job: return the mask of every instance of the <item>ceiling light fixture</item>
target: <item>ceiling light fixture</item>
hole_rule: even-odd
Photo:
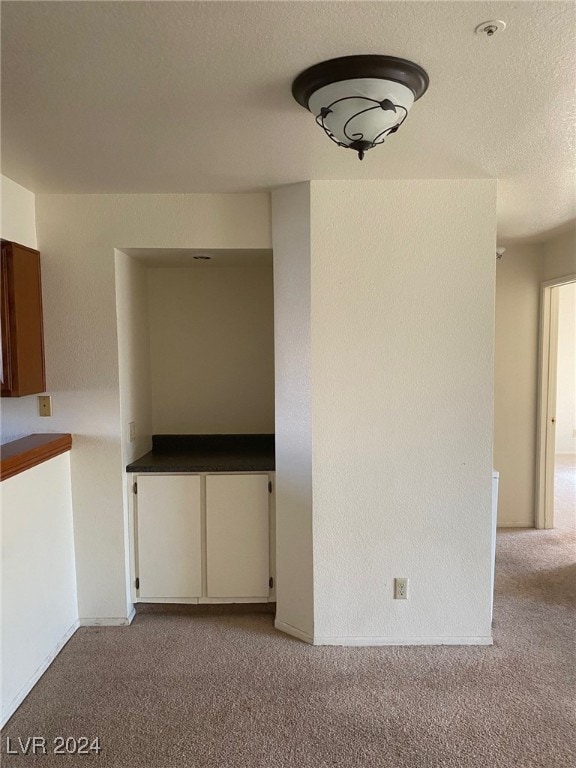
[[[357,55],[332,59],[310,67],[297,76],[292,85],[292,93],[297,102],[314,114],[317,122],[332,141],[339,146],[356,151],[361,161],[366,151],[384,142],[387,136],[397,131],[404,121],[414,101],[421,97],[428,88],[429,79],[425,70],[413,62],[397,57],[378,55]]]

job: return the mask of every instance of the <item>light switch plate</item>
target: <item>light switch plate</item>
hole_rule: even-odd
[[[133,421],[129,422],[129,442],[134,442],[136,437],[136,432],[135,423],[136,422]]]
[[[38,396],[38,408],[39,416],[44,417],[48,417],[52,416],[52,409],[51,396],[46,395],[44,396]]]

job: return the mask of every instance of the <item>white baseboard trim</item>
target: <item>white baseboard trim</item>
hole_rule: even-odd
[[[436,637],[411,637],[399,638],[362,636],[360,637],[314,637],[313,645],[346,646],[411,646],[434,645],[493,645],[493,636]]]
[[[498,522],[497,528],[519,528],[530,529],[535,527],[533,522],[528,523],[524,522],[511,522],[508,521],[504,522]]]
[[[136,614],[135,606],[132,606],[131,610],[129,613],[128,617],[94,618],[81,618],[79,621],[79,626],[82,627],[109,626],[129,626],[132,622]]]
[[[303,641],[309,644],[313,644],[313,640],[312,636],[305,632],[291,625],[281,621],[277,620],[274,623],[275,628],[285,633]]]
[[[52,651],[48,655],[32,675],[26,682],[14,699],[2,708],[2,713],[0,721],[0,728],[3,727],[19,707],[35,685],[76,631],[80,625],[79,620],[76,620],[65,633]]]
[[[317,646],[342,646],[359,647],[382,646],[460,645],[476,645],[489,646],[493,644],[493,636],[457,636],[423,637],[406,637],[394,638],[378,636],[313,636],[293,626],[277,619],[274,624],[275,628],[309,644]]]

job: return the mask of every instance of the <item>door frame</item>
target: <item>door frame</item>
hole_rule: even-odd
[[[576,273],[568,275],[541,283],[540,300],[540,312],[537,419],[536,484],[535,528],[542,529],[553,527],[554,500],[554,475],[555,453],[557,366],[558,340],[558,294],[557,287],[576,281]]]

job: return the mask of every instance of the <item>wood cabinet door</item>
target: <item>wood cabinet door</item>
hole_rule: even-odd
[[[139,580],[139,598],[169,598],[173,599],[199,597],[202,593],[201,484],[200,476],[148,475],[138,475],[138,490],[136,503],[137,531],[137,576]]]
[[[269,508],[268,475],[250,475],[208,475],[206,479],[207,584],[207,596],[212,598],[227,597],[269,597]]]
[[[40,393],[46,390],[44,359],[44,350],[40,256],[38,251],[7,241],[1,241],[1,283],[2,387],[1,396],[16,397]]]

